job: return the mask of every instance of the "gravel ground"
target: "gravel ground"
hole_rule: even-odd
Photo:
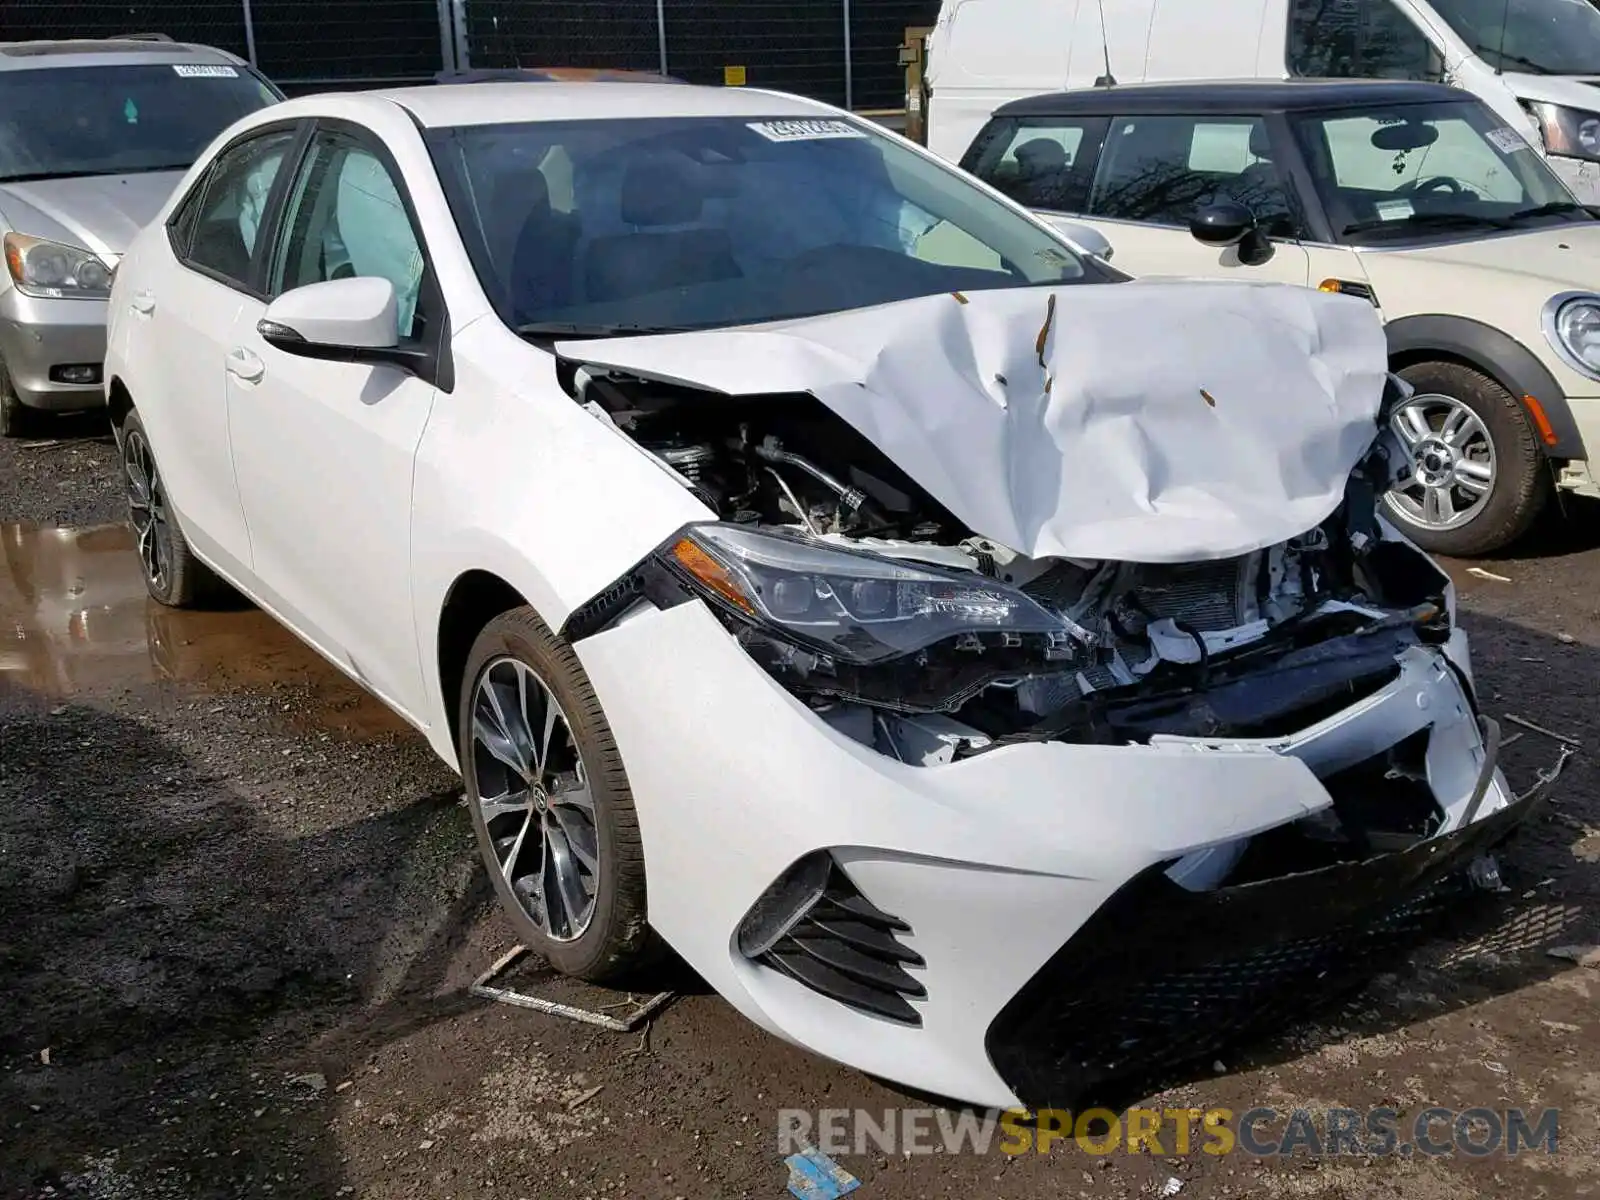
[[[6,558],[0,589],[5,669],[0,684],[0,1197],[82,1196],[107,1200],[240,1196],[775,1197],[787,1194],[776,1134],[779,1108],[882,1110],[926,1103],[769,1038],[692,980],[641,1040],[467,998],[465,985],[511,943],[490,902],[452,776],[416,738],[253,610],[189,618],[146,606],[123,531],[97,528],[120,518],[114,450],[101,425],[62,421],[50,441],[0,444],[0,523]],[[1546,813],[1505,858],[1506,893],[1349,1002],[1313,1006],[1304,1020],[1138,1102],[1165,1108],[1561,1107],[1559,1152],[1553,1156],[1263,1159],[1163,1149],[1162,1155],[844,1155],[864,1198],[1184,1195],[1449,1198],[1480,1194],[1574,1197],[1600,1192],[1600,973],[1549,957],[1550,946],[1600,941],[1600,783],[1593,761],[1600,658],[1600,505],[1578,505],[1516,557],[1481,565],[1511,582],[1481,579],[1455,563],[1488,707],[1585,740]],[[1508,722],[1507,771],[1522,785],[1557,754],[1552,739]],[[541,979],[532,967],[526,981],[592,1005],[622,1000]],[[91,532],[41,536],[36,525]]]

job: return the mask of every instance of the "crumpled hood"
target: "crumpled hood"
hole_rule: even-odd
[[[122,255],[142,227],[155,217],[185,172],[159,172],[108,176],[92,176],[0,185],[0,212],[11,229],[24,234],[83,247],[114,260]]]
[[[1319,524],[1341,503],[1348,475],[1373,443],[1386,375],[1386,346],[1378,317],[1367,303],[1290,286],[1198,282],[1138,283],[947,294],[765,326],[561,344],[557,353],[576,362],[737,395],[809,392],[867,437],[972,531],[1027,555],[1165,563],[1235,556],[1282,542]]]

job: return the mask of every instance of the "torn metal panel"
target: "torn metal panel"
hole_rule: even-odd
[[[1347,477],[1373,444],[1386,375],[1383,332],[1370,306],[1300,288],[1154,281],[1107,288],[1018,289],[932,297],[771,325],[561,345],[562,355],[595,367],[742,396],[808,391],[852,425],[972,530],[1028,556],[1172,563],[1242,555],[1286,540],[1324,521],[1344,497]]]

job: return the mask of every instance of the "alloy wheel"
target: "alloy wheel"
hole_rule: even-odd
[[[141,430],[130,430],[125,437],[123,455],[130,520],[137,539],[137,548],[147,580],[158,592],[164,592],[169,583],[172,569],[172,533],[163,485],[152,452]]]
[[[1496,459],[1494,443],[1484,422],[1469,406],[1454,397],[1434,394],[1415,396],[1396,411],[1391,421],[1395,432],[1407,446],[1417,466],[1411,481],[1394,489],[1388,498],[1394,511],[1405,520],[1427,529],[1437,531],[1457,529],[1478,517],[1490,500],[1496,476]]]
[[[571,942],[582,936],[593,918],[599,882],[600,856],[590,778],[566,716],[551,691],[526,663],[504,656],[490,663],[480,676],[473,695],[471,739],[478,806],[489,835],[497,870],[522,909],[553,942]]]

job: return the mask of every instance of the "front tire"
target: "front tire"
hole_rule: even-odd
[[[1415,390],[1415,395],[1395,413],[1394,428],[1418,460],[1417,474],[1410,485],[1388,493],[1383,506],[1411,540],[1427,551],[1462,557],[1480,556],[1504,548],[1525,534],[1542,512],[1552,491],[1538,439],[1518,400],[1494,380],[1463,364],[1425,361],[1398,372]]]
[[[656,948],[647,923],[645,863],[636,814],[622,761],[600,704],[570,645],[550,631],[529,607],[495,617],[478,636],[467,659],[458,711],[461,771],[479,847],[501,905],[522,943],[563,973],[596,983],[614,983],[645,966]]]
[[[33,431],[35,413],[23,404],[16,391],[4,361],[0,359],[0,437],[22,437]]]
[[[225,592],[227,586],[193,553],[171,509],[150,442],[137,411],[130,411],[121,426],[120,443],[122,469],[132,530],[149,596],[169,608],[195,608]]]

